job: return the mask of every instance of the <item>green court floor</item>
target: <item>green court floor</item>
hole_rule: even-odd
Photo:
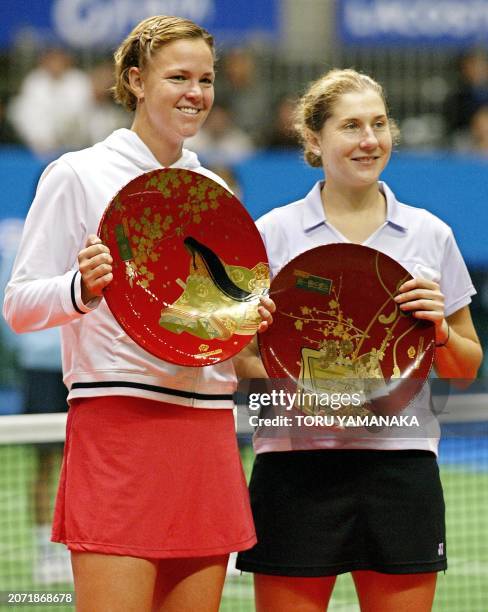
[[[447,507],[449,571],[444,575],[440,573],[434,610],[441,612],[486,612],[488,608],[488,514],[486,510],[488,503],[488,464],[484,470],[477,464],[457,462],[441,468]],[[32,570],[34,555],[34,545],[32,531],[32,520],[28,493],[33,472],[35,454],[31,446],[0,446],[0,591],[15,590],[46,590],[33,583]],[[226,612],[250,612],[254,610],[251,577],[243,576],[227,577],[221,611]],[[330,607],[331,612],[359,612],[353,587],[349,576],[341,576],[338,580]],[[34,606],[43,611],[63,612],[74,608],[69,606],[54,606]],[[252,461],[252,451],[246,446],[242,452],[247,472]],[[32,611],[33,606],[12,606],[0,605],[0,610]],[[49,590],[69,589],[70,585],[59,584]]]

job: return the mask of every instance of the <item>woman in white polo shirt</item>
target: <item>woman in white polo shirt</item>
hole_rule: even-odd
[[[237,568],[254,572],[257,612],[322,611],[327,607],[337,575],[351,571],[362,610],[387,612],[431,610],[438,571],[446,569],[444,503],[436,459],[437,439],[372,439],[368,442],[351,440],[339,448],[330,439],[324,445],[293,441],[293,450],[277,438],[256,438],[256,458],[250,488],[258,545],[239,555]],[[474,379],[483,356],[468,306],[475,291],[450,227],[429,212],[399,203],[390,189],[378,180],[390,157],[398,129],[389,117],[383,90],[372,78],[352,70],[332,70],[313,83],[298,105],[296,126],[304,145],[305,158],[312,167],[322,167],[327,180],[318,182],[303,199],[273,210],[257,221],[274,275],[295,256],[319,245],[342,242],[362,244],[383,252],[402,264],[415,278],[402,285],[397,300],[402,310],[434,323],[436,340],[435,369],[440,378]],[[254,355],[248,362],[247,375],[258,376],[264,374]]]

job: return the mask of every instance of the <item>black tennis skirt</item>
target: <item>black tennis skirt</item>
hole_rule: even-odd
[[[392,451],[368,450],[315,450],[263,453],[256,457],[250,484],[251,501],[258,542],[253,548],[239,554],[236,566],[240,570],[272,575],[311,577],[329,576],[357,570],[370,570],[390,574],[437,572],[446,569],[445,511],[443,495],[436,458],[431,452],[418,450]]]

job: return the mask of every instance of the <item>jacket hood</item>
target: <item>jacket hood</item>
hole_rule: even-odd
[[[162,167],[161,163],[157,160],[151,151],[135,132],[126,128],[122,128],[115,131],[110,135],[100,144],[118,153],[130,161],[144,173]],[[197,171],[201,169],[201,165],[196,154],[183,148],[181,157],[173,164],[170,167],[187,169]]]

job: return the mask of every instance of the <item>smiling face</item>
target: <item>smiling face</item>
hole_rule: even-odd
[[[334,103],[332,114],[325,122],[321,130],[311,136],[318,153],[320,153],[327,183],[348,188],[367,188],[376,182],[389,160],[392,148],[392,137],[384,101],[378,93],[371,89],[365,89],[360,91],[354,91],[340,95]]]
[[[146,143],[156,140],[169,147],[181,147],[185,139],[195,135],[205,120],[212,106],[214,98],[214,60],[212,52],[207,43],[201,38],[175,40],[165,45],[152,56],[142,71],[136,67],[131,68],[129,78],[132,90],[137,99],[136,113],[133,128]]]

